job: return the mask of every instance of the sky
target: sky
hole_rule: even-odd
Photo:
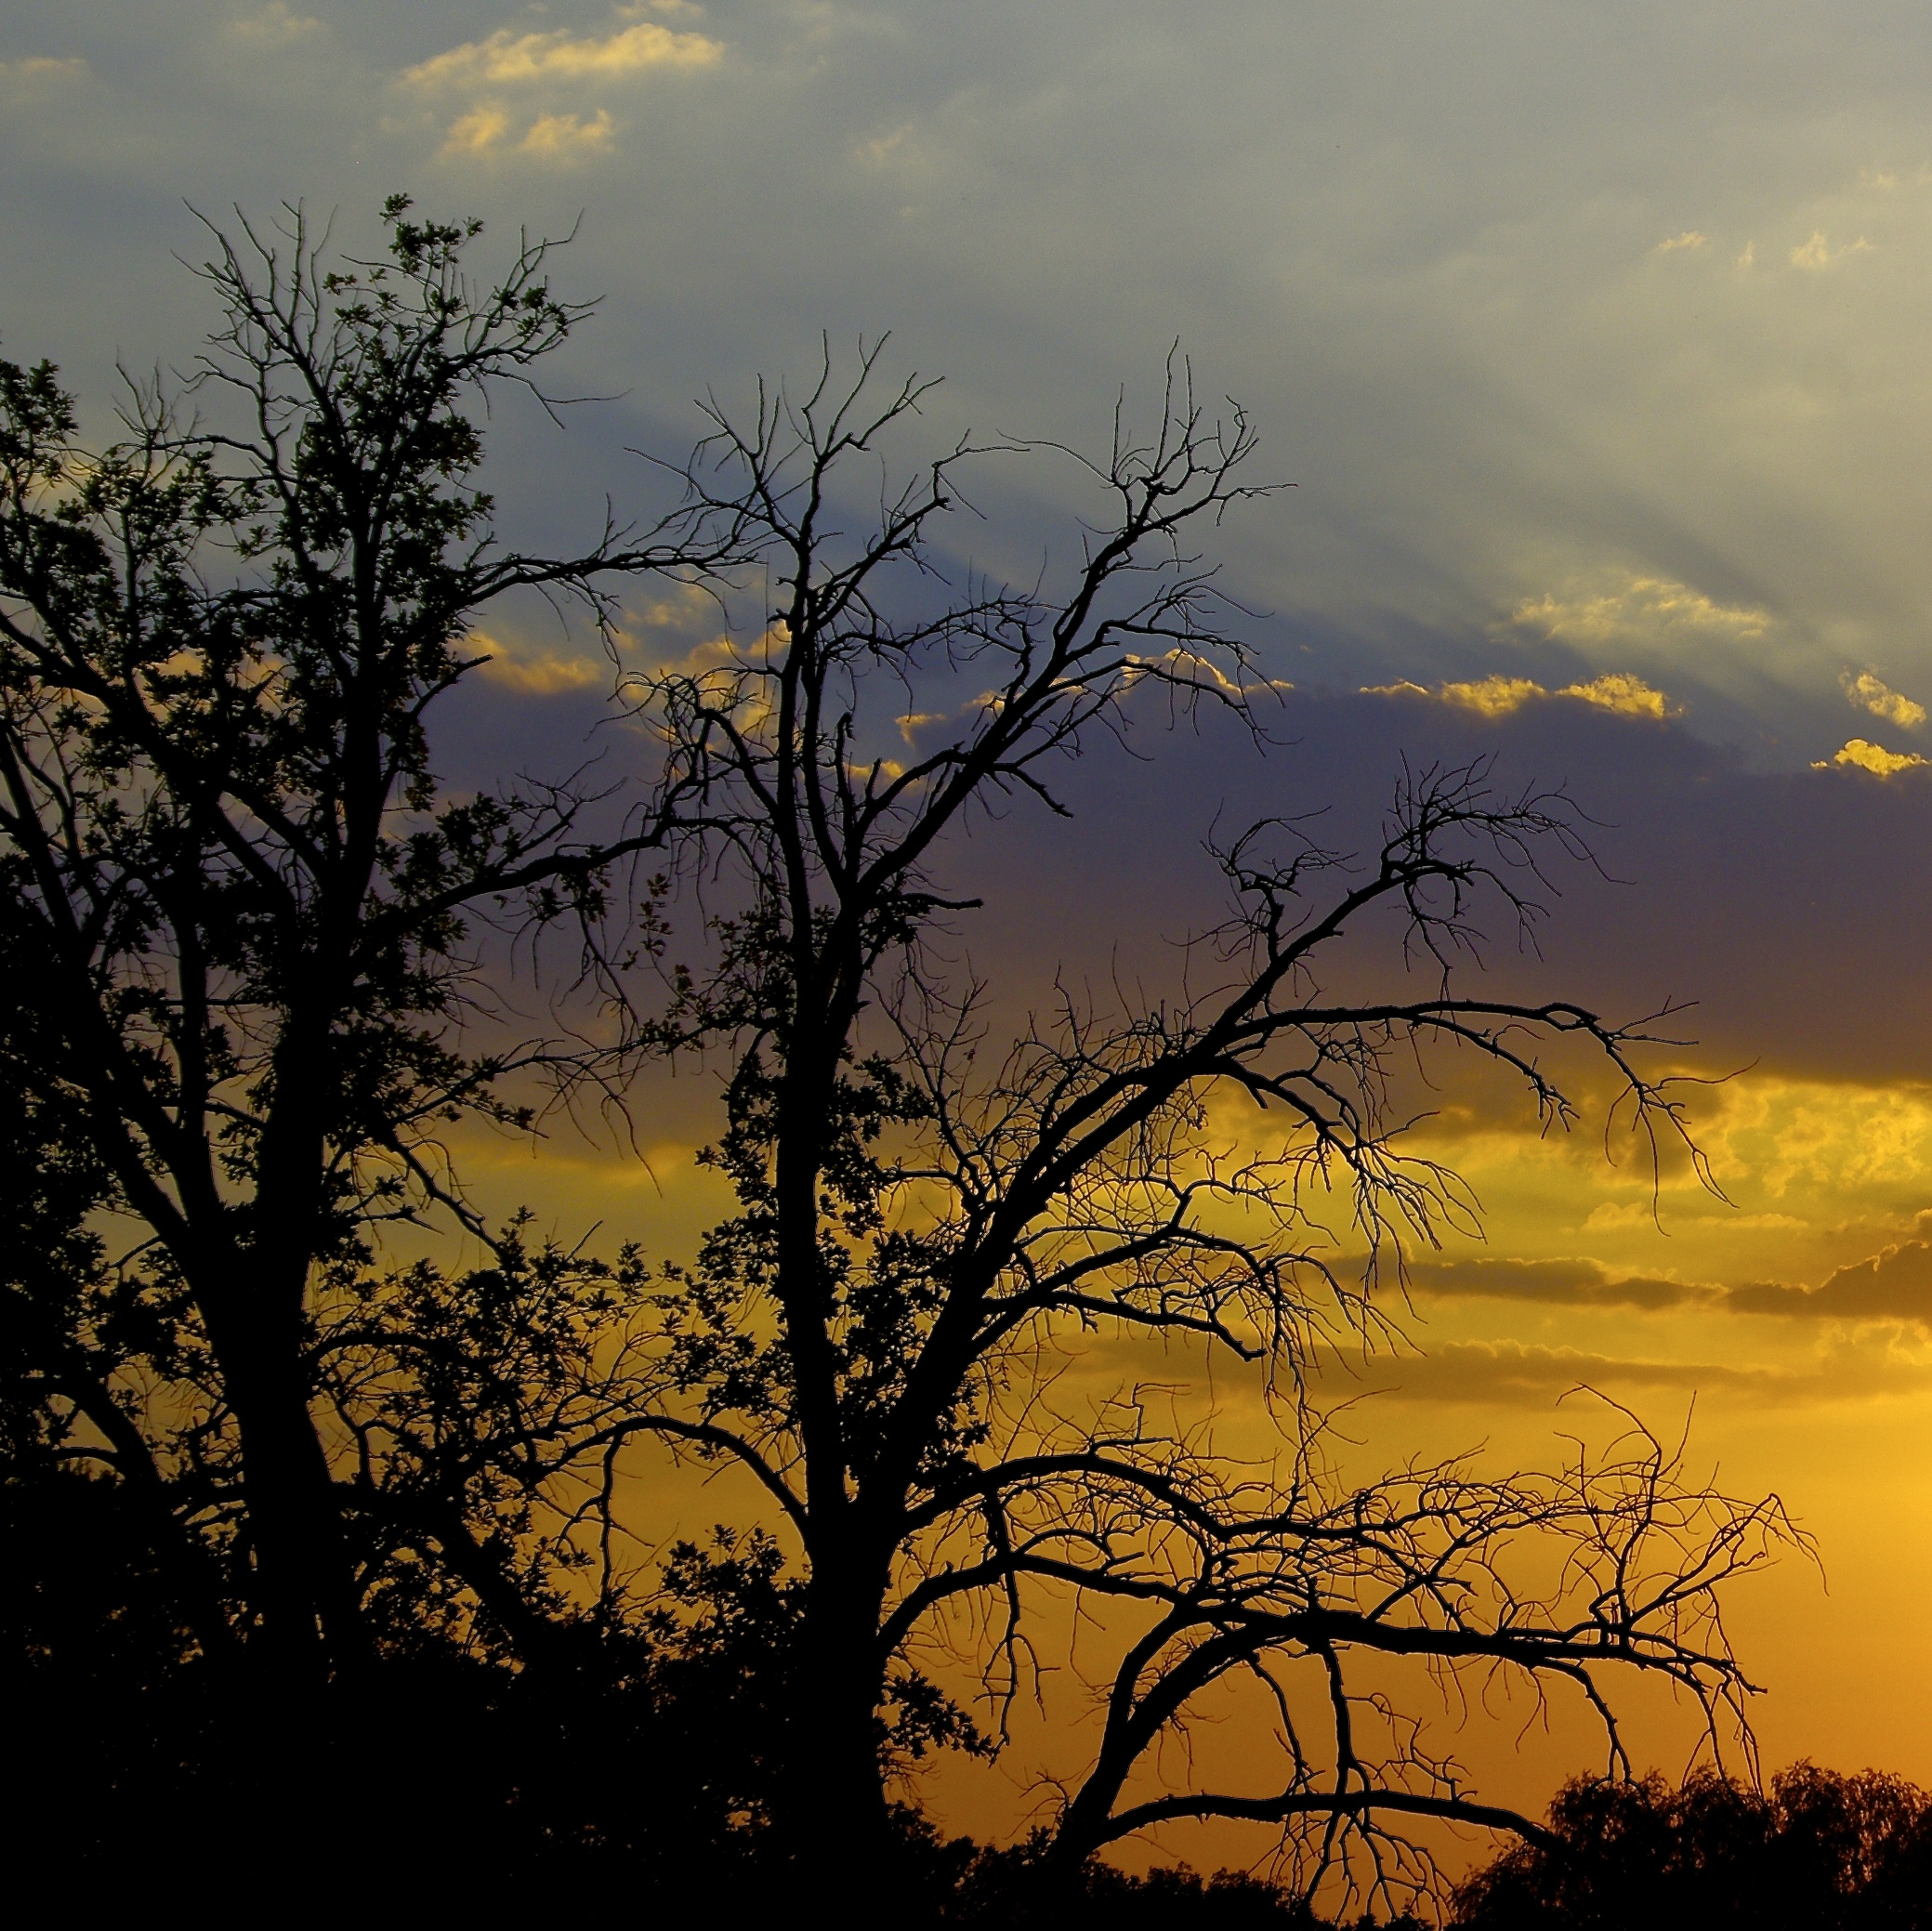
[[[1932,1564],[1932,22],[1906,5],[1241,4],[1241,0],[848,5],[819,0],[531,6],[316,0],[302,6],[14,0],[0,25],[0,344],[17,360],[53,355],[104,424],[115,368],[184,363],[207,321],[201,228],[297,201],[366,247],[384,194],[488,220],[487,243],[576,230],[558,285],[603,301],[557,379],[597,402],[558,428],[509,405],[493,427],[504,527],[533,547],[653,496],[634,448],[677,452],[698,430],[693,404],[890,331],[887,365],[944,375],[922,430],[1104,444],[1117,394],[1145,412],[1178,342],[1204,395],[1238,397],[1261,431],[1257,473],[1295,487],[1231,517],[1212,545],[1282,705],[1273,750],[1149,731],[1150,765],[1082,768],[1068,823],[1022,815],[957,859],[989,887],[980,946],[1021,990],[1160,947],[1216,902],[1200,841],[1215,821],[1321,807],[1350,834],[1369,830],[1401,759],[1495,755],[1511,780],[1566,783],[1592,819],[1604,874],[1564,874],[1538,961],[1500,946],[1498,981],[1573,992],[1622,1016],[1694,999],[1677,1054],[1724,1198],[1606,1154],[1596,1131],[1542,1139],[1497,1097],[1446,1083],[1418,1142],[1454,1159],[1484,1200],[1487,1233],[1417,1268],[1408,1356],[1333,1372],[1362,1402],[1367,1444],[1547,1454],[1565,1387],[1587,1379],[1690,1437],[1733,1488],[1777,1488],[1819,1540],[1825,1581],[1799,1563],[1740,1597],[1735,1627],[1760,1680],[1766,1755],[1932,1773],[1932,1659],[1918,1613]],[[719,1206],[690,1158],[706,1129],[696,1087],[662,1110],[649,1171],[590,1148],[479,1149],[480,1185],[674,1244]],[[474,765],[569,755],[602,716],[606,680],[588,645],[512,611],[454,729]],[[1083,501],[1074,466],[1045,456],[986,466],[974,559],[1022,576],[1063,555]],[[1522,1802],[1576,1761],[1570,1731],[1547,1746],[1468,1744]],[[691,619],[638,593],[637,637]]]

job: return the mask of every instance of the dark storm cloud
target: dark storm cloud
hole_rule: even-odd
[[[1339,850],[1370,853],[1399,775],[1491,758],[1498,795],[1562,787],[1601,870],[1550,851],[1547,887],[1522,880],[1545,908],[1529,952],[1500,906],[1489,908],[1486,969],[1465,982],[1513,996],[1575,997],[1617,1018],[1636,1018],[1673,1001],[1695,1004],[1660,1030],[1698,1041],[1695,1061],[1715,1072],[1753,1066],[1789,1075],[1887,1083],[1932,1076],[1932,771],[1882,779],[1852,768],[1766,774],[1673,721],[1619,716],[1578,700],[1541,699],[1498,717],[1429,698],[1293,693],[1262,707],[1276,744],[1256,750],[1224,718],[1137,734],[1144,766],[1105,748],[1064,774],[1071,821],[1026,813],[986,831],[960,859],[965,874],[992,891],[998,942],[1103,977],[1116,956],[1151,978],[1161,972],[1159,940],[1205,927],[1227,910],[1216,868],[1203,847],[1212,827],[1224,841],[1258,818],[1303,814],[1307,834]]]

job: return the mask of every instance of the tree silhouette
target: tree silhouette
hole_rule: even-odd
[[[1623,1925],[1645,1922],[1725,1926],[1817,1926],[1821,1931],[1920,1926],[1931,1916],[1932,1836],[1926,1794],[1901,1778],[1873,1770],[1847,1777],[1803,1762],[1777,1775],[1768,1793],[1705,1770],[1675,1790],[1655,1773],[1635,1781],[1572,1781],[1551,1805],[1546,1839],[1511,1850],[1455,1892],[1452,1923],[1478,1931]]]
[[[1482,1801],[1373,1686],[1387,1658],[1574,1688],[1609,1727],[1616,1671],[1667,1676],[1721,1729],[1748,1689],[1716,1615],[1721,1588],[1794,1538],[1778,1504],[1717,1494],[1621,1410],[1558,1470],[1497,1478],[1458,1463],[1345,1481],[1302,1395],[1318,1348],[1387,1332],[1380,1285],[1476,1206],[1452,1172],[1403,1150],[1397,1060],[1447,1045],[1514,1078],[1547,1126],[1575,1116],[1545,1049],[1592,1055],[1638,1133],[1689,1146],[1674,1097],[1643,1071],[1648,1025],[1470,992],[1485,921],[1533,927],[1546,860],[1587,856],[1561,795],[1499,792],[1486,765],[1404,773],[1375,848],[1357,869],[1290,821],[1256,825],[1218,851],[1229,916],[1189,949],[1180,994],[1103,1005],[1071,995],[992,1051],[981,987],[948,953],[972,906],[944,883],[950,839],[1022,797],[1061,809],[1054,770],[1158,708],[1221,707],[1260,736],[1268,690],[1193,536],[1256,495],[1246,417],[1213,418],[1174,368],[1156,428],[1086,467],[1108,506],[1059,584],[948,583],[935,536],[978,450],[958,444],[854,523],[848,501],[926,391],[860,374],[714,417],[672,518],[556,559],[495,547],[476,411],[495,387],[524,385],[585,313],[550,293],[538,243],[492,285],[467,279],[474,227],[419,223],[394,199],[385,260],[333,260],[302,221],[218,249],[206,272],[226,317],[197,378],[206,420],[155,388],[133,390],[122,442],[90,453],[53,368],[0,363],[0,1202],[21,1233],[0,1261],[0,1395],[8,1509],[34,1551],[6,1596],[23,1701],[57,1744],[61,1704],[122,1711],[98,1847],[155,1793],[283,1836],[371,1783],[361,1743],[405,1709],[454,1768],[407,1807],[362,1802],[342,1833],[399,1869],[426,1840],[493,1873],[744,1867],[747,1884],[834,1885],[863,1910],[917,1895],[963,1911],[1017,1896],[1308,1920],[1318,1888],[1339,1876],[1385,1911],[1433,1881],[1408,1819],[1542,1829]],[[730,649],[625,684],[661,762],[637,808],[579,778],[450,798],[436,778],[435,706],[474,669],[473,613],[519,588],[574,599],[599,624],[621,574],[702,574],[732,622]],[[739,1205],[682,1266],[545,1242],[476,1215],[440,1144],[453,1122],[529,1125],[527,1075],[612,1098],[646,1053],[712,1055],[728,1073],[715,1165]],[[942,1844],[898,1797],[932,1750],[1003,1748],[1045,1615],[1070,1603],[1115,1640],[1097,1747],[1036,1839],[1000,1853]],[[1086,1412],[1056,1407],[1055,1352],[1097,1330],[1235,1358],[1261,1380],[1285,1425],[1275,1467],[1234,1465],[1133,1383]],[[647,1603],[622,1561],[616,1471],[643,1444],[748,1471],[768,1512],[673,1550]],[[1097,1854],[1154,1824],[1213,1816],[1275,1826],[1294,1888],[1117,1879]],[[1244,1685],[1281,1720],[1282,1760],[1246,1790],[1172,1787],[1160,1755],[1218,1689]],[[594,1023],[526,1025],[491,1001],[492,943],[561,933]],[[1393,913],[1411,969],[1397,995],[1336,988],[1344,941]],[[631,868],[678,873],[707,916],[657,992],[672,886]],[[486,1266],[403,1259],[388,1235],[401,1223],[480,1241]],[[1254,1103],[1257,1144],[1224,1146],[1207,1113],[1224,1097]],[[1337,1215],[1365,1256],[1358,1272],[1333,1258]]]
[[[334,258],[297,210],[266,237],[244,224],[203,269],[224,317],[183,396],[131,384],[121,441],[90,453],[53,366],[0,363],[0,938],[10,965],[0,1001],[11,1210],[26,1236],[0,1265],[10,1451],[114,1478],[199,1657],[243,1656],[265,1712],[367,1668],[402,1629],[480,1608],[493,1640],[540,1632],[559,1546],[533,1547],[530,1496],[565,1465],[608,1367],[590,1364],[637,1272],[586,1268],[484,1228],[465,1204],[438,1137],[466,1114],[514,1127],[529,1117],[502,1084],[520,1069],[571,1076],[589,1064],[572,1041],[485,1009],[476,966],[492,927],[595,926],[618,867],[652,842],[580,779],[451,798],[440,793],[428,733],[436,705],[482,661],[467,640],[477,610],[514,589],[574,600],[600,624],[620,574],[703,565],[708,554],[609,526],[578,556],[544,558],[500,548],[477,477],[480,405],[511,385],[542,398],[535,369],[584,319],[545,280],[549,243],[524,243],[497,282],[473,282],[464,263],[480,226],[420,222],[394,197],[382,259]],[[380,1271],[380,1229],[440,1217],[491,1242],[498,1265],[477,1275]],[[287,1713],[264,1716],[261,1741],[299,1767],[310,1747]]]
[[[1360,872],[1288,823],[1260,824],[1219,852],[1231,913],[1190,952],[1192,993],[1110,1011],[1073,999],[991,1052],[977,983],[946,963],[946,938],[970,908],[942,880],[946,838],[1016,796],[1059,808],[1052,772],[1150,705],[1224,707],[1257,729],[1266,687],[1190,538],[1246,499],[1254,434],[1241,411],[1212,418],[1176,367],[1154,430],[1086,466],[1110,507],[1058,587],[946,586],[933,535],[977,451],[954,447],[855,523],[846,491],[926,391],[881,384],[874,350],[851,384],[767,393],[743,422],[714,405],[715,435],[688,473],[690,538],[728,523],[765,566],[729,657],[633,679],[629,694],[664,746],[660,813],[713,907],[711,952],[677,976],[665,1042],[727,1055],[727,1128],[710,1153],[742,1204],[663,1295],[657,1400],[630,1425],[686,1453],[746,1468],[802,1554],[797,1666],[778,1820],[805,1868],[846,1888],[889,1866],[887,1771],[937,1741],[992,1748],[1026,1676],[1035,1613],[1055,1594],[1111,1613],[1122,1640],[1098,1749],[1058,1808],[1045,1861],[1070,1875],[1119,1838],[1167,1819],[1231,1816],[1279,1825],[1309,1892],[1340,1864],[1385,1900],[1428,1878],[1399,1825],[1418,1815],[1536,1829],[1481,1802],[1358,1681],[1363,1660],[1397,1656],[1575,1685],[1612,1727],[1603,1678],[1620,1668],[1671,1676],[1717,1722],[1745,1688],[1715,1614],[1716,1591],[1790,1537],[1781,1510],[1687,1486],[1681,1462],[1625,1416],[1612,1445],[1549,1476],[1484,1480],[1464,1465],[1407,1469],[1365,1488],[1338,1480],[1314,1431],[1291,1426],[1281,1466],[1265,1476],[1232,1468],[1131,1387],[1096,1414],[1057,1413],[1048,1388],[1055,1347],[1088,1331],[1168,1338],[1234,1356],[1291,1399],[1327,1322],[1373,1336],[1376,1274],[1474,1211],[1452,1174],[1401,1150],[1388,1078],[1395,1057],[1447,1043],[1514,1074],[1546,1123],[1568,1123],[1572,1105],[1536,1055],[1547,1041],[1581,1042],[1610,1068],[1639,1131],[1682,1138],[1676,1105],[1637,1065],[1648,1035],[1564,1001],[1525,1005],[1465,990],[1483,915],[1533,922],[1544,855],[1583,852],[1566,799],[1497,794],[1484,766],[1408,774]],[[1214,1688],[1246,1681],[1280,1714],[1286,1761],[1253,1792],[1147,1789],[1153,1757]],[[1329,991],[1321,969],[1344,936],[1381,907],[1400,913],[1420,984],[1398,999]],[[976,1736],[922,1665],[946,1627],[978,1629],[992,1733]],[[1222,1095],[1246,1097],[1265,1128],[1260,1151],[1217,1150],[1206,1110]],[[1359,1282],[1323,1257],[1322,1209],[1339,1203],[1370,1256]],[[1519,1560],[1529,1546],[1558,1556],[1555,1588],[1534,1590]]]

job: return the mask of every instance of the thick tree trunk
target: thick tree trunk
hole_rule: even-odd
[[[340,1002],[326,995],[346,978],[335,961],[327,966],[308,960],[305,992],[293,1003],[274,1054],[275,1099],[262,1136],[255,1196],[239,1277],[223,1298],[233,1314],[237,1345],[223,1366],[243,1438],[243,1478],[262,1600],[279,1625],[269,1632],[270,1644],[293,1665],[317,1664],[323,1675],[355,1665],[363,1647],[353,1576],[326,1454],[315,1425],[311,1380],[305,1362],[304,1312],[321,1234],[326,1121],[338,1107],[329,1020]]]
[[[324,1452],[310,1412],[299,1347],[284,1333],[270,1346],[258,1335],[223,1362],[224,1378],[239,1427],[251,1565],[249,1585],[254,1625],[243,1652],[250,1688],[237,1713],[234,1749],[243,1772],[236,1793],[238,1817],[258,1858],[309,1861],[327,1817],[343,1802],[345,1748],[367,1728],[356,1705],[365,1676],[358,1667],[364,1650],[349,1561]],[[349,1816],[339,1826],[350,1843],[361,1820]]]
[[[889,1890],[897,1849],[885,1787],[877,1728],[885,1676],[876,1641],[885,1588],[876,1564],[813,1563],[790,1729],[781,1830],[795,1865],[816,1902],[861,1904]]]
[[[252,1559],[251,1596],[257,1624],[254,1637],[270,1675],[290,1690],[324,1684],[332,1672],[355,1665],[363,1649],[353,1575],[328,1464],[312,1415],[299,1327],[257,1307],[233,1310],[227,1320],[210,1322],[227,1396],[233,1408],[240,1436],[243,1484]]]

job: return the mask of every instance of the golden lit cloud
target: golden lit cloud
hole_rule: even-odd
[[[731,669],[755,663],[763,653],[758,643],[743,645],[728,634],[722,633],[696,641],[676,656],[654,661],[644,674],[649,676],[677,675],[704,676],[720,669]],[[636,641],[626,635],[620,640],[629,645]]]
[[[1126,655],[1124,685],[1128,689],[1150,673],[1169,674],[1204,690],[1212,686],[1231,696],[1246,696],[1270,691],[1281,693],[1294,691],[1293,681],[1272,677],[1246,682],[1229,675],[1211,658],[1195,649],[1179,645],[1156,656]]]
[[[1844,256],[1871,251],[1873,244],[1862,235],[1846,247],[1833,252],[1830,247],[1826,232],[1815,229],[1809,238],[1791,251],[1790,261],[1794,267],[1809,273],[1822,273]]]
[[[1921,1202],[1932,1189],[1932,1092],[1921,1087],[1837,1086],[1813,1082],[1753,1079],[1728,1084],[1703,1134],[1728,1192],[1741,1200],[1743,1187],[1754,1180],[1773,1200],[1795,1193],[1810,1194],[1817,1209],[1842,1212],[1859,1193],[1904,1191]]]
[[[607,658],[565,657],[550,652],[528,655],[513,653],[488,633],[473,632],[467,640],[469,650],[485,660],[477,673],[493,685],[524,697],[544,697],[608,687],[614,674]]]
[[[232,39],[271,46],[307,39],[324,31],[322,21],[317,18],[295,13],[283,0],[272,0],[270,4],[256,14],[236,19],[229,23],[228,31]]]
[[[1548,696],[1545,688],[1529,679],[1497,675],[1478,681],[1443,683],[1439,692],[1443,701],[1494,717],[1508,715],[1531,699]]]
[[[461,154],[480,155],[486,153],[500,141],[509,128],[509,118],[503,107],[485,103],[457,120],[450,128],[440,151],[443,158]]]
[[[1709,237],[1701,231],[1689,230],[1658,243],[1654,252],[1660,254],[1701,249],[1708,244]]]
[[[601,110],[587,122],[572,112],[538,117],[518,145],[519,152],[561,157],[602,151],[609,148],[614,128],[609,112]]]
[[[1666,1353],[1789,1365],[1793,1321],[1755,1320],[1741,1333],[1737,1316],[1805,1316],[1807,1329],[1828,1321],[1920,1319],[1911,1282],[1932,1241],[1932,1086],[1781,1078],[1757,1071],[1707,1086],[1691,1102],[1690,1126],[1725,1191],[1723,1199],[1703,1190],[1688,1166],[1671,1164],[1655,1179],[1640,1151],[1614,1143],[1617,1164],[1605,1164],[1605,1143],[1592,1133],[1545,1139],[1504,1125],[1453,1137],[1442,1115],[1418,1127],[1411,1150],[1452,1163],[1480,1198],[1490,1245],[1455,1235],[1439,1252],[1411,1252],[1409,1279],[1430,1333],[1444,1339],[1490,1339],[1502,1333],[1645,1354]],[[1682,1334],[1676,1346],[1649,1324],[1665,1319]]]
[[[655,21],[637,22],[602,38],[574,36],[566,30],[523,33],[503,28],[481,41],[466,43],[407,70],[402,78],[414,87],[432,89],[475,85],[516,85],[545,82],[618,78],[658,67],[692,68],[713,65],[723,54],[721,44],[697,33],[673,31]]]
[[[713,65],[723,57],[723,44],[695,31],[676,31],[656,20],[632,20],[603,35],[574,33],[566,29],[521,32],[507,28],[447,50],[403,72],[402,84],[423,95],[469,92],[474,98],[448,128],[438,157],[445,160],[506,154],[556,163],[591,158],[611,149],[618,127],[608,107],[572,106],[587,87],[624,83],[656,70],[693,71]],[[511,106],[514,93],[551,97],[547,106]],[[655,11],[696,11],[681,6]],[[640,9],[620,8],[620,19]]]
[[[1676,634],[1752,638],[1762,636],[1771,621],[1766,611],[1745,606],[1726,606],[1684,584],[1656,577],[1631,577],[1623,588],[1602,594],[1566,598],[1551,594],[1521,602],[1509,617],[1513,624],[1540,631],[1547,639],[1597,644],[1632,637],[1657,638]]]
[[[1662,718],[1673,714],[1664,694],[1629,673],[1607,673],[1586,683],[1572,684],[1556,692],[1557,696],[1574,698],[1619,715]]]
[[[509,141],[513,121],[502,103],[485,101],[453,124],[439,153],[439,158],[482,157],[497,152],[509,152],[555,161],[579,159],[607,151],[616,130],[609,112],[601,110],[588,120],[571,112],[538,116],[515,141]]]
[[[1576,683],[1552,690],[1532,679],[1496,675],[1479,680],[1443,683],[1434,694],[1442,701],[1494,718],[1511,715],[1530,702],[1555,698],[1575,700],[1622,716],[1662,719],[1676,714],[1664,694],[1631,673],[1607,673],[1585,683]],[[1431,696],[1426,688],[1407,679],[1389,684],[1360,687],[1360,694],[1388,696]]]
[[[683,640],[685,649],[723,647],[727,641],[717,632],[718,607],[716,598],[695,584],[667,585],[647,600],[627,602],[621,621],[612,637],[622,651],[631,654],[662,652],[665,637]]]
[[[1905,729],[1916,729],[1925,724],[1927,715],[1925,707],[1891,689],[1870,671],[1856,675],[1847,672],[1841,681],[1850,703],[1878,717]]]
[[[1905,769],[1926,765],[1927,759],[1917,754],[1894,753],[1861,738],[1852,738],[1828,760],[1814,761],[1813,769],[1825,769],[1834,766],[1853,767],[1886,779]]]

